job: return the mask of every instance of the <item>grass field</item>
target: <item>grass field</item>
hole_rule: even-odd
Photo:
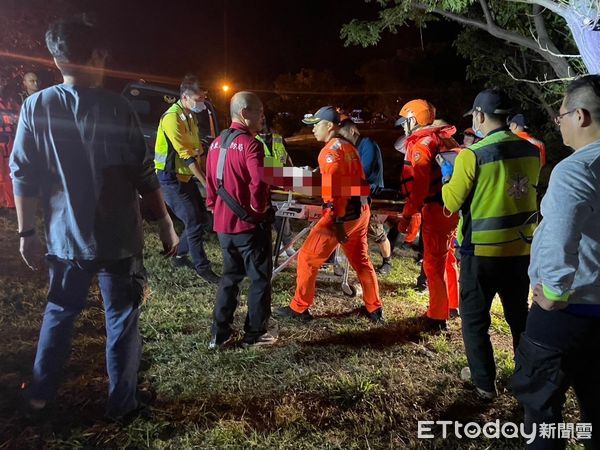
[[[320,284],[313,312],[317,319],[308,324],[279,320],[280,339],[275,347],[245,350],[238,346],[212,353],[207,348],[215,288],[200,281],[188,268],[175,269],[158,254],[159,243],[153,234],[147,233],[146,259],[151,293],[142,315],[141,328],[145,345],[140,380],[158,394],[148,417],[139,418],[123,428],[102,420],[107,382],[104,367],[104,318],[97,288],[90,292],[89,305],[78,323],[72,354],[53,414],[43,423],[30,424],[17,413],[21,383],[29,379],[46,291],[46,273],[30,273],[20,261],[14,216],[0,217],[0,448],[109,448],[296,449],[523,448],[523,440],[504,440],[441,438],[439,428],[435,430],[436,440],[417,439],[418,420],[459,420],[463,422],[522,421],[521,409],[506,389],[513,366],[510,339],[499,305],[494,305],[492,338],[497,352],[499,398],[490,403],[479,403],[472,390],[458,379],[460,370],[466,363],[458,319],[451,321],[449,334],[433,336],[420,330],[416,317],[424,312],[428,297],[411,290],[419,268],[408,255],[395,259],[393,273],[380,281],[387,325],[373,325],[357,314],[361,299],[344,298],[337,283]],[[286,305],[294,291],[295,275],[293,268],[274,281],[273,307]],[[208,236],[207,251],[219,273],[221,259],[215,236]],[[570,396],[567,407],[567,421],[578,421],[577,407]],[[236,329],[242,329],[245,307],[244,295],[236,316]]]

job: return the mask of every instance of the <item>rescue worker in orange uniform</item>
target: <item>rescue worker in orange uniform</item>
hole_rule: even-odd
[[[447,125],[433,126],[435,118],[435,107],[425,100],[417,99],[405,104],[400,111],[400,117],[395,124],[404,128],[406,138],[404,142],[406,148],[403,180],[412,180],[403,183],[409,194],[398,227],[400,232],[405,233],[413,216],[420,212],[422,216],[422,237],[424,246],[423,265],[429,288],[429,307],[425,316],[425,327],[436,331],[446,329],[446,322],[449,318],[452,310],[458,310],[458,288],[456,262],[453,249],[453,245],[458,219],[458,214],[451,214],[444,210],[441,194],[442,182],[441,170],[435,159],[439,152],[454,150],[460,146],[452,137],[456,132],[455,127]]]
[[[338,136],[339,113],[331,106],[321,107],[314,115],[307,116],[303,120],[304,124],[313,125],[313,133],[318,141],[326,143],[319,155],[318,160],[322,183],[321,190],[323,201],[323,215],[310,232],[298,255],[296,292],[289,306],[278,309],[274,315],[294,318],[307,321],[313,319],[309,309],[314,300],[316,279],[319,270],[340,243],[350,264],[357,274],[363,289],[364,313],[372,322],[383,322],[383,313],[376,274],[369,256],[367,232],[371,215],[368,203],[369,187],[364,178],[364,174],[357,149],[349,142]]]
[[[517,114],[510,118],[508,122],[510,130],[512,133],[528,141],[532,144],[537,147],[540,153],[540,169],[546,164],[546,151],[545,144],[541,140],[537,139],[530,134],[526,130],[527,128],[525,118],[523,114]]]
[[[12,183],[10,176],[9,159],[12,149],[18,119],[19,109],[18,104],[7,96],[3,95],[5,80],[0,80],[0,208],[15,208],[14,197]]]

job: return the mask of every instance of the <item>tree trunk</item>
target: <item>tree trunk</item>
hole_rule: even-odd
[[[598,20],[598,8],[594,6],[593,0],[571,0],[569,7],[565,8],[563,15],[571,32],[589,74],[600,74],[600,31],[593,31],[593,20]],[[585,23],[587,19],[591,23]]]

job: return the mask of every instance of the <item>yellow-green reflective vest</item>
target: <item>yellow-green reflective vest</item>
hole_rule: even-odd
[[[264,167],[284,167],[288,156],[284,145],[282,136],[273,132],[272,137],[272,144],[270,149],[263,137],[259,134],[256,135],[256,139],[263,144],[265,157],[264,160]]]
[[[193,173],[185,162],[191,155],[183,155],[180,153],[182,149],[191,150],[201,148],[199,128],[196,119],[193,114],[187,114],[179,102],[175,102],[161,117],[158,128],[155,145],[155,169],[162,170],[175,173],[186,181],[193,176]],[[179,142],[173,143],[168,136],[176,136]]]
[[[476,178],[471,194],[461,209],[462,216],[460,221],[458,239],[463,249],[474,245],[474,254],[481,256],[516,256],[529,254],[530,245],[525,238],[531,238],[536,226],[536,213],[537,209],[536,190],[540,168],[539,150],[535,146],[506,130],[493,133],[469,148],[476,156]]]

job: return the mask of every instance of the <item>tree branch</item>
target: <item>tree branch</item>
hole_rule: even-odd
[[[564,6],[559,3],[555,2],[552,0],[507,0],[518,3],[523,3],[533,5],[538,5],[551,11],[554,13],[559,15],[563,17],[566,10]]]
[[[496,26],[495,22],[491,14],[487,0],[479,0],[479,2],[483,11],[486,22],[488,26]]]
[[[491,22],[486,23],[438,8],[432,8],[426,4],[418,3],[413,4],[415,8],[441,16],[461,24],[477,28],[485,31],[495,37],[528,49],[537,53],[543,57],[552,67],[558,76],[562,78],[571,76],[572,71],[564,59],[552,55],[540,47],[539,43],[518,33],[498,27],[493,20],[486,0],[479,0],[487,20],[488,18]],[[533,2],[534,0],[510,0],[513,1],[521,1],[525,3]],[[536,1],[550,1],[552,0],[535,0]]]
[[[576,76],[569,77],[549,79],[545,76],[543,81],[538,79],[534,80],[518,78],[513,75],[505,62],[503,66],[507,73],[512,79],[516,81],[534,84],[539,85],[543,85],[558,82],[563,82],[575,80]]]

